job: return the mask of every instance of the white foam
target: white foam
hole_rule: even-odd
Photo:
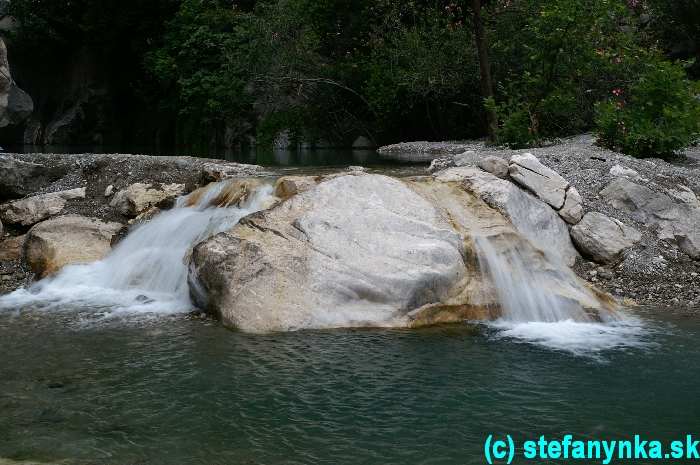
[[[266,185],[261,187],[240,207],[217,208],[209,206],[209,202],[226,184],[222,183],[209,191],[195,207],[187,207],[182,199],[174,209],[161,213],[148,222],[137,227],[103,260],[89,264],[69,266],[60,271],[56,276],[39,281],[27,289],[21,289],[0,298],[0,309],[17,309],[26,308],[49,311],[87,309],[106,318],[111,318],[127,314],[169,314],[193,311],[187,280],[187,258],[193,246],[211,236],[231,228],[242,218],[265,207],[272,196],[272,186]]]

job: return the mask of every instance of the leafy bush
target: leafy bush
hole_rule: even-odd
[[[598,105],[597,113],[597,131],[600,143],[608,147],[637,157],[654,156],[667,156],[695,142],[700,135],[700,101],[697,94],[700,90],[696,84],[688,80],[682,67],[666,62],[649,65],[649,69],[627,89],[621,88],[613,89],[611,99]]]

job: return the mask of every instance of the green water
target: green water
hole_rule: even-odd
[[[700,321],[696,318],[661,318],[650,313],[643,316],[649,329],[642,347],[610,350],[587,357],[501,337],[493,329],[469,325],[413,331],[314,331],[260,336],[231,332],[212,322],[162,316],[148,321],[105,320],[95,323],[79,313],[0,313],[0,457],[20,460],[61,461],[78,464],[167,464],[171,465],[262,464],[482,464],[482,444],[487,434],[510,433],[517,439],[569,433],[588,438],[627,438],[636,433],[664,440],[700,433]]]

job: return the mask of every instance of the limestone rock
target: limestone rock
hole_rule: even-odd
[[[118,223],[106,223],[98,219],[75,215],[68,215],[51,219],[35,225],[27,234],[25,246],[25,256],[28,266],[40,277],[44,277],[54,273],[67,265],[92,262],[102,259],[111,249],[110,245],[112,238],[123,226]]]
[[[627,212],[635,220],[655,229],[659,239],[675,242],[682,251],[695,259],[700,259],[700,208],[698,200],[694,193],[684,186],[670,190],[666,193],[658,193],[645,186],[638,185],[625,178],[618,178],[610,183],[599,195],[615,208]]]
[[[451,287],[462,278],[464,266],[461,254],[462,241],[447,222],[431,204],[398,180],[378,175],[347,175],[321,183],[315,188],[295,196],[274,208],[245,218],[230,232],[218,235],[194,247],[191,264],[191,287],[206,295],[208,308],[219,315],[225,324],[247,331],[262,332],[299,329],[359,326],[403,326],[408,313],[425,305],[437,303],[448,298]]]
[[[13,199],[22,197],[37,191],[46,184],[60,178],[67,173],[66,167],[62,165],[57,165],[51,168],[46,166],[22,161],[6,155],[0,155],[0,199]]]
[[[577,189],[572,186],[567,190],[565,204],[559,211],[559,215],[568,223],[574,225],[581,221],[583,214],[582,198]]]
[[[516,230],[543,251],[557,255],[565,263],[571,267],[578,255],[571,241],[568,228],[566,224],[555,211],[542,201],[510,182],[476,168],[460,167],[446,170],[436,174],[436,179],[443,182],[455,181],[464,183],[465,188],[476,194],[490,206],[500,212],[512,223]]]
[[[571,229],[571,235],[575,243],[584,254],[597,262],[607,264],[616,262],[624,251],[633,246],[641,240],[641,234],[633,228],[625,225],[619,221],[597,212],[592,212],[585,215],[581,221]]]
[[[488,156],[478,161],[477,166],[483,170],[494,175],[499,178],[504,179],[508,177],[509,173],[509,167],[507,162],[501,158],[494,156]]]
[[[112,196],[114,192],[114,186],[112,185],[110,185],[106,187],[104,193],[104,197],[106,197],[107,198]]]
[[[50,217],[58,214],[62,212],[68,200],[77,199],[84,199],[86,195],[86,187],[39,195],[20,200],[14,201],[0,206],[0,216],[6,223],[13,224],[20,224],[24,226],[30,226]]]
[[[285,176],[278,179],[276,183],[274,192],[276,196],[283,200],[287,199],[293,196],[311,189],[317,185],[317,181],[315,177],[307,176]]]
[[[125,216],[130,217],[135,217],[153,206],[157,206],[162,202],[173,200],[185,192],[185,184],[175,184],[161,185],[157,187],[151,184],[140,183],[136,183],[116,193],[110,204],[116,211]]]
[[[533,192],[541,199],[557,210],[561,208],[564,204],[566,193],[569,183],[557,173],[553,170],[545,166],[532,154],[527,153],[522,155],[515,155],[511,158],[509,168],[509,174],[514,181]]]
[[[0,262],[5,261],[12,261],[21,259],[26,235],[21,235],[23,236],[10,237],[0,241]]]

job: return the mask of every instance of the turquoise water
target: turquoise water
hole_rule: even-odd
[[[312,331],[258,336],[228,331],[212,321],[190,320],[180,317],[160,317],[149,320],[92,320],[86,313],[0,313],[0,458],[103,465],[170,464],[305,464],[482,464],[482,444],[487,434],[510,433],[517,439],[569,433],[593,439],[627,438],[636,433],[664,440],[700,433],[700,323],[699,319],[642,315],[649,330],[640,347],[576,355],[508,338],[488,327],[464,325],[413,331]]]

